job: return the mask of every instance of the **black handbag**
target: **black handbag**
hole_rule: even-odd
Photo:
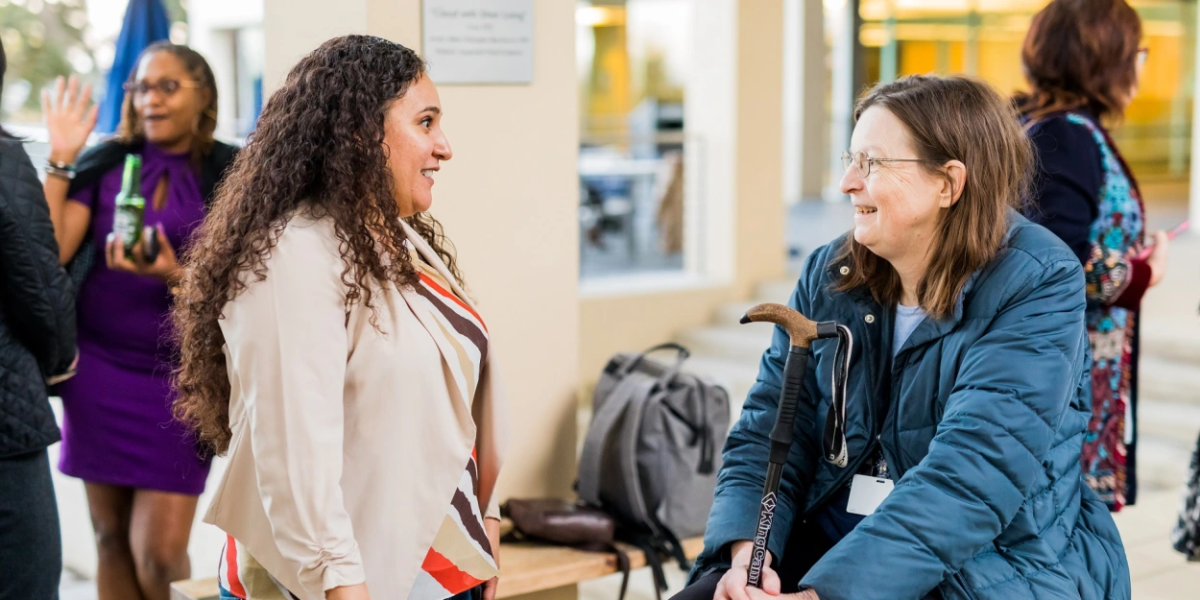
[[[1172,533],[1173,546],[1178,551],[1186,555],[1188,561],[1195,562],[1200,562],[1200,438],[1191,458],[1188,478],[1184,494],[1184,500],[1177,523]]]

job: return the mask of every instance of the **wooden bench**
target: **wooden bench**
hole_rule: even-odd
[[[615,554],[587,552],[559,546],[524,543],[502,544],[500,586],[496,597],[502,599],[552,589],[601,577],[619,572]],[[176,581],[171,587],[171,600],[216,600],[218,596],[217,578]],[[646,566],[645,553],[630,546],[620,545],[628,553],[631,570]],[[682,541],[686,556],[693,560],[703,548],[702,538],[691,538]]]

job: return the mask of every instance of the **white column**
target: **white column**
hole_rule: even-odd
[[[1191,137],[1192,146],[1191,159],[1191,180],[1189,196],[1189,216],[1194,226],[1200,225],[1200,182],[1196,176],[1200,171],[1200,136],[1197,131],[1196,123],[1200,122],[1196,120],[1200,115],[1200,94],[1194,93],[1193,108],[1193,125]],[[1193,64],[1200,64],[1200,42],[1196,46],[1196,58]],[[1196,30],[1200,32],[1200,11],[1196,11],[1198,21]],[[1200,77],[1196,77],[1194,81],[1200,82]]]
[[[837,175],[824,190],[824,199],[833,203],[844,198],[838,187],[842,170],[840,154],[848,148],[853,128],[853,111],[861,83],[862,75],[859,71],[861,66],[858,38],[860,19],[858,14],[859,0],[831,0],[826,3],[831,17],[830,22],[833,44],[831,72],[832,82],[832,105],[830,119],[828,158],[828,169]]]
[[[692,10],[692,73],[698,74],[685,81],[684,120],[689,142],[685,147],[685,244],[685,268],[690,272],[702,274],[714,281],[729,282],[736,276],[736,134],[738,56],[736,52],[738,41],[738,0],[707,0],[702,10]]]
[[[805,199],[819,198],[826,168],[828,124],[824,117],[825,63],[825,51],[823,12],[821,3],[807,0],[786,0],[784,7],[784,141],[783,154],[785,203],[790,205]]]

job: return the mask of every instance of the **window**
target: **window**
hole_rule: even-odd
[[[685,119],[685,94],[692,71],[693,3],[689,0],[579,1],[577,11],[577,57],[580,91],[579,207],[581,278],[590,279],[639,274],[698,273],[703,262],[690,240],[695,239],[702,199],[695,174],[702,171],[703,141]]]

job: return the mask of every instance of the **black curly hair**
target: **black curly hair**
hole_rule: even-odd
[[[219,455],[227,450],[231,433],[228,416],[230,388],[223,351],[224,339],[218,324],[224,305],[246,289],[247,271],[260,281],[267,277],[267,259],[292,214],[301,207],[314,217],[331,219],[340,244],[347,308],[357,303],[372,307],[371,282],[387,281],[409,286],[418,279],[404,245],[406,238],[393,192],[394,183],[383,147],[385,111],[425,74],[425,64],[415,52],[397,43],[371,36],[352,35],[331,39],[301,60],[291,71],[282,87],[266,103],[256,129],[219,187],[211,211],[196,234],[185,257],[185,274],[175,302],[174,321],[181,361],[174,377],[178,395],[174,405],[175,415],[195,431],[200,442]],[[461,284],[453,252],[437,221],[425,213],[405,219],[435,250]]]

